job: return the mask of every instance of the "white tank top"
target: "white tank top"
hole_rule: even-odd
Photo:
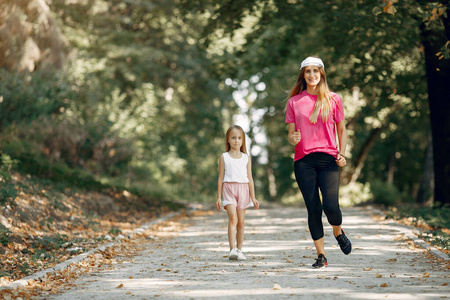
[[[225,173],[223,182],[227,182],[248,183],[249,181],[247,175],[247,166],[249,158],[247,154],[241,152],[241,158],[236,159],[231,157],[228,152],[223,153],[225,169]]]

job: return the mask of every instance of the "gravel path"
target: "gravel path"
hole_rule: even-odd
[[[143,249],[131,258],[118,264],[102,267],[94,273],[84,274],[65,288],[63,293],[43,296],[39,299],[202,299],[355,299],[437,299],[448,298],[450,276],[448,264],[425,250],[417,247],[406,237],[411,234],[411,229],[388,221],[377,221],[371,217],[372,213],[369,209],[352,208],[343,210],[344,221],[343,227],[353,244],[353,252],[347,256],[342,253],[332,234],[331,228],[325,220],[326,230],[325,244],[329,266],[323,269],[311,269],[316,255],[307,227],[306,210],[301,208],[270,208],[272,209],[249,210],[246,216],[246,236],[243,249],[248,261],[228,261],[227,217],[225,212],[202,212],[181,220],[180,224],[161,228],[160,233],[143,245]]]

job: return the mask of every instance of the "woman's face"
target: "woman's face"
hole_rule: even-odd
[[[315,66],[306,66],[305,69],[304,77],[305,81],[309,88],[310,87],[314,87],[314,88],[319,84],[321,77],[319,67]]]

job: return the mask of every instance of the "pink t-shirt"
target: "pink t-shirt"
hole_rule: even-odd
[[[302,158],[306,155],[315,152],[323,152],[335,156],[339,153],[337,148],[335,124],[344,120],[344,112],[341,97],[335,93],[331,93],[335,101],[331,98],[332,108],[328,119],[324,124],[320,111],[316,124],[310,123],[309,118],[314,108],[317,96],[308,94],[305,90],[300,93],[290,98],[287,105],[285,123],[295,123],[297,131],[300,128],[301,138],[300,142],[296,145],[295,150],[294,161]]]

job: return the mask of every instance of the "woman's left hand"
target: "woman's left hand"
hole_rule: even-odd
[[[346,164],[346,160],[345,156],[341,155],[343,154],[338,154],[337,157],[336,162],[339,167],[344,167]]]

